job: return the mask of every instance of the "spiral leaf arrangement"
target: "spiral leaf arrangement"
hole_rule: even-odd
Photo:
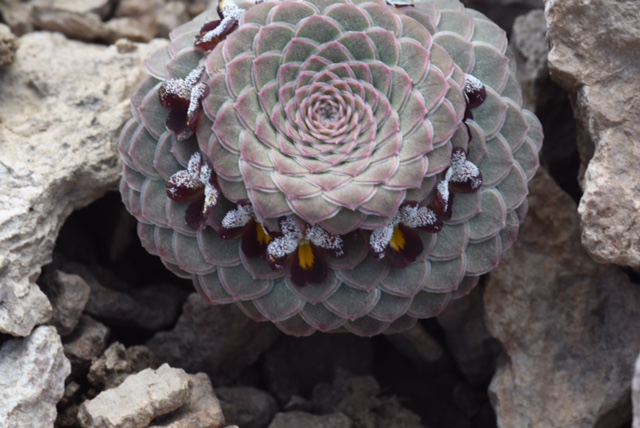
[[[318,331],[347,331],[364,336],[410,328],[418,319],[438,315],[451,299],[466,294],[483,274],[497,266],[502,253],[513,243],[526,210],[527,183],[537,170],[542,128],[533,114],[521,108],[522,98],[504,32],[482,15],[464,8],[457,0],[417,1],[413,3],[386,3],[381,0],[278,0],[255,3],[223,3],[173,32],[168,47],[156,53],[146,62],[150,75],[137,89],[132,99],[133,117],[123,129],[118,147],[125,164],[120,188],[126,208],[139,220],[138,233],[145,248],[179,276],[191,278],[201,295],[213,303],[233,303],[254,320],[273,322],[286,333],[303,336]]]

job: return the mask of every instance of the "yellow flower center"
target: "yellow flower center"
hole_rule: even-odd
[[[397,252],[401,251],[405,248],[406,240],[403,233],[402,232],[397,224],[394,228],[392,237],[390,243],[391,248]]]
[[[300,267],[304,270],[311,268],[314,264],[314,255],[310,244],[307,240],[307,242],[300,242],[298,246],[298,254]]]
[[[263,227],[261,223],[257,223],[257,239],[260,245],[268,245],[272,239],[268,234]]]

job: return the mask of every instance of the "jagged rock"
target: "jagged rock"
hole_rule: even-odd
[[[353,422],[345,415],[340,413],[324,415],[315,415],[298,411],[292,411],[294,412],[278,413],[268,428],[298,428],[302,427],[309,428],[353,428]]]
[[[420,417],[402,406],[395,397],[379,397],[380,387],[376,380],[371,376],[348,378],[343,372],[341,376],[336,377],[332,384],[324,383],[319,384],[314,388],[312,404],[316,412],[322,414],[342,413],[350,418],[358,428],[377,428],[388,427],[421,428]]]
[[[442,345],[419,323],[408,330],[400,333],[383,336],[391,343],[403,354],[410,359],[415,367],[421,370],[435,370],[440,369],[446,365],[447,359]]]
[[[590,259],[580,244],[579,220],[573,202],[543,170],[531,181],[530,210],[517,242],[505,255],[499,268],[490,274],[484,295],[487,327],[490,333],[502,343],[508,357],[500,365],[489,389],[500,427],[618,427],[630,416],[629,383],[637,351],[640,347],[640,330],[630,327],[640,324],[640,290],[618,267],[598,265]]]
[[[552,78],[571,93],[579,126],[578,147],[581,153],[583,164],[588,164],[582,183],[583,193],[578,210],[582,228],[582,243],[592,257],[599,262],[640,268],[640,229],[636,226],[640,221],[639,198],[638,189],[640,154],[633,143],[640,133],[640,81],[637,77],[640,72],[640,57],[636,54],[640,31],[637,18],[640,14],[640,3],[631,1],[586,3],[580,0],[547,2],[546,13],[552,49],[549,55],[549,66]]]
[[[224,403],[225,414],[227,422],[236,424],[245,428],[265,428],[274,417],[278,410],[278,406],[276,401],[272,396],[265,392],[253,387],[221,387],[216,390],[217,394]]]
[[[366,375],[371,373],[373,369],[373,344],[371,338],[365,338],[347,334],[315,334],[308,337],[298,337],[283,336],[274,347],[268,350],[264,359],[264,371],[270,391],[282,406],[291,406],[293,401],[299,401],[300,397],[309,398],[315,386],[319,383],[333,380],[339,373],[346,372],[356,375]]]
[[[0,75],[0,151],[2,155],[0,166],[0,275],[0,332],[22,336],[29,334],[35,325],[47,321],[51,315],[51,307],[46,297],[35,284],[40,268],[50,260],[56,236],[63,222],[72,211],[93,201],[115,186],[121,173],[121,167],[116,148],[119,133],[125,121],[130,117],[129,96],[143,75],[142,60],[165,42],[157,41],[129,53],[119,53],[116,48],[84,44],[67,40],[61,34],[31,33],[20,38],[20,44],[14,64]]]
[[[183,370],[172,368],[165,364],[156,370],[146,369],[134,375],[129,376],[122,384],[115,388],[104,391],[94,398],[83,403],[80,407],[78,413],[78,419],[81,427],[145,428],[155,418],[171,412],[181,407],[189,399],[190,391],[190,377]]]
[[[81,371],[86,370],[91,362],[99,357],[105,349],[106,344],[110,331],[108,327],[87,315],[82,315],[79,323],[75,331],[69,336],[64,339],[64,353],[70,361],[72,365],[72,372],[76,375]]]
[[[5,428],[44,427],[53,426],[56,416],[56,403],[64,396],[64,380],[70,373],[70,363],[64,356],[60,338],[54,327],[42,326],[34,330],[29,337],[22,339],[13,339],[3,343],[0,349],[0,426]]]
[[[437,320],[443,330],[448,348],[456,362],[457,366],[470,384],[476,386],[487,385],[495,371],[497,359],[501,349],[500,345],[488,332],[484,321],[485,313],[482,295],[484,287],[477,287],[467,296],[451,301],[443,313],[438,316]]]
[[[176,411],[164,417],[157,418],[149,428],[219,428],[225,425],[225,420],[220,403],[214,391],[210,380],[206,374],[202,373],[194,375],[190,375],[191,385],[189,400],[180,408]]]
[[[11,31],[9,27],[3,24],[0,24],[0,67],[5,67],[10,65],[14,62],[15,58],[15,54],[17,50],[18,46],[17,40],[15,35]]]
[[[60,335],[64,337],[72,333],[75,328],[86,305],[89,299],[90,291],[89,285],[79,276],[58,271],[54,271],[44,275],[40,281],[43,290],[53,307],[53,313],[50,323],[56,327]]]
[[[145,369],[154,367],[154,357],[150,350],[144,346],[139,345],[126,348],[121,343],[115,342],[107,348],[102,356],[91,364],[87,378],[91,384],[100,389],[107,389],[116,387],[122,383],[129,375],[137,373]]]
[[[181,290],[167,284],[152,285],[126,292],[118,291],[126,289],[127,285],[103,269],[99,269],[101,280],[98,279],[91,268],[75,263],[69,263],[64,266],[65,270],[80,276],[89,286],[91,290],[90,298],[85,308],[86,312],[98,318],[114,320],[123,323],[134,324],[150,330],[155,330],[165,328],[174,323],[180,310],[180,304],[185,293]],[[110,287],[103,286],[102,281],[108,283]]]
[[[266,323],[258,323],[246,317],[239,309],[231,305],[211,305],[194,292],[188,298],[183,308],[182,314],[173,330],[168,332],[159,332],[146,344],[160,361],[166,361],[173,366],[180,367],[190,372],[205,372],[218,384],[225,384],[234,378],[243,370],[255,362],[263,352],[269,348],[279,336],[279,332],[273,325]]]

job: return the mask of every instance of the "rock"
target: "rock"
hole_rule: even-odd
[[[94,398],[83,403],[80,407],[78,413],[78,419],[81,427],[103,427],[142,428],[147,427],[153,419],[176,410],[188,401],[190,392],[190,378],[183,370],[172,368],[165,364],[156,370],[146,369],[134,375],[129,376],[122,384],[115,388],[104,391]]]
[[[34,6],[32,13],[32,21],[35,28],[42,30],[61,33],[70,38],[90,42],[94,42],[105,38],[105,31],[103,22],[97,14],[93,13],[86,13],[82,14],[67,10],[62,10],[44,6]]]
[[[34,330],[29,337],[22,339],[14,339],[4,342],[0,348],[0,426],[7,428],[36,427],[42,427],[53,426],[56,416],[56,404],[63,396],[65,388],[64,382],[70,371],[70,363],[64,356],[61,341],[54,327],[42,326]]]
[[[633,413],[633,428],[637,428],[640,427],[640,355],[635,364],[635,369],[632,381],[632,391]]]
[[[222,412],[220,403],[214,392],[211,382],[207,375],[203,373],[199,373],[195,375],[190,375],[191,385],[191,389],[189,400],[180,408],[176,411],[164,417],[157,418],[149,428],[221,428],[225,423],[225,418]]]
[[[105,348],[110,331],[108,327],[87,315],[82,315],[77,328],[72,334],[64,339],[64,353],[70,361],[72,365],[72,371],[76,376],[81,371],[85,371],[93,360],[97,359],[101,355]]]
[[[156,35],[156,25],[155,20],[147,17],[137,18],[131,18],[125,17],[123,18],[113,18],[104,24],[104,31],[102,39],[108,43],[113,43],[119,39],[124,38],[138,42],[150,42]]]
[[[60,335],[64,337],[72,333],[75,328],[86,305],[89,299],[90,291],[89,285],[79,276],[58,271],[54,271],[47,274],[40,280],[43,291],[45,293],[53,307],[53,313],[50,323],[56,327]]]
[[[15,35],[11,32],[10,28],[3,24],[0,24],[0,67],[5,67],[10,65],[14,62],[15,58],[15,54],[17,50],[18,46],[17,40]]]
[[[75,13],[82,15],[90,13],[94,13],[102,20],[108,19],[114,4],[116,0],[36,0],[35,2],[39,7],[46,8],[53,10],[63,11]]]
[[[424,327],[422,324],[418,323],[408,330],[400,333],[389,335],[383,337],[393,344],[399,351],[412,361],[413,364],[417,369],[425,371],[441,368],[446,364],[446,356],[442,345],[436,340],[432,336]]]
[[[278,413],[268,428],[298,428],[302,427],[309,428],[352,428],[354,423],[345,415],[340,413],[325,415],[315,415],[303,412],[295,411],[294,412]]]
[[[182,1],[167,1],[158,12],[157,19],[157,36],[168,38],[171,31],[180,25],[187,22],[190,18],[188,12],[186,4]]]
[[[315,334],[308,337],[299,338],[286,336],[282,337],[275,346],[266,353],[264,361],[264,371],[270,390],[282,406],[290,406],[292,399],[297,400],[301,397],[310,398],[314,387],[319,383],[333,380],[339,372],[345,371],[354,375],[366,375],[371,373],[373,369],[373,344],[371,338],[365,338],[347,334]]]
[[[2,16],[3,22],[7,24],[16,36],[21,36],[33,30],[33,26],[31,20],[31,16],[33,5],[31,2],[24,2],[20,0],[3,0],[0,4],[0,15]]]
[[[253,387],[221,387],[216,389],[216,393],[226,405],[225,412],[227,422],[236,424],[245,428],[262,428],[267,427],[269,423],[274,417],[278,410],[278,406],[276,401],[272,396],[265,392]]]
[[[144,346],[139,345],[126,348],[121,343],[115,342],[107,348],[102,356],[91,364],[87,378],[90,383],[99,389],[109,389],[119,386],[129,375],[137,373],[145,369],[155,367],[153,354]]]
[[[140,46],[136,52],[122,54],[114,47],[88,45],[67,40],[61,34],[31,33],[20,38],[20,44],[14,64],[0,75],[0,150],[2,157],[0,168],[0,266],[0,332],[22,336],[28,335],[35,325],[47,321],[51,315],[51,305],[35,283],[41,267],[50,260],[56,237],[63,222],[73,210],[88,204],[115,187],[122,169],[116,147],[120,130],[130,115],[129,98],[135,86],[143,76],[142,62],[150,52],[163,45],[162,40]]]
[[[86,312],[98,318],[107,319],[127,324],[133,324],[149,330],[156,330],[165,328],[174,323],[180,310],[180,304],[185,293],[180,289],[166,284],[152,285],[125,293],[117,290],[126,290],[129,286],[117,278],[106,269],[98,268],[93,269],[76,263],[69,263],[64,266],[64,270],[80,276],[89,286],[91,290],[90,298],[85,308]],[[96,270],[100,275],[100,281],[94,274]],[[103,282],[111,287],[106,287]]]
[[[630,415],[629,382],[640,341],[640,330],[628,327],[640,324],[640,290],[618,267],[598,265],[590,259],[580,244],[579,222],[573,201],[559,189],[543,170],[531,181],[530,211],[520,231],[520,237],[489,277],[484,295],[487,327],[490,333],[502,343],[508,357],[500,364],[490,387],[490,393],[498,419],[498,426],[519,427],[555,426],[560,427],[619,427]]]
[[[350,418],[356,427],[361,428],[400,427],[407,428],[422,428],[419,416],[404,407],[393,397],[377,397],[380,393],[380,387],[375,379],[371,376],[348,378],[344,372],[336,378],[332,384],[324,383],[318,384],[314,389],[312,402],[315,412],[323,414],[342,413]]]
[[[257,360],[261,354],[271,346],[279,336],[278,330],[272,324],[255,322],[247,317],[233,305],[212,305],[208,303],[194,292],[188,298],[183,308],[182,314],[173,330],[168,332],[159,332],[146,344],[160,361],[166,361],[173,366],[180,367],[190,372],[206,372],[216,384],[224,385],[229,382]]]
[[[470,384],[476,386],[486,386],[495,372],[498,355],[502,350],[496,339],[491,336],[487,330],[484,319],[485,315],[484,305],[482,296],[484,288],[480,286],[473,289],[470,294],[459,299],[452,300],[443,313],[437,317],[437,322],[441,326],[445,336],[447,347],[456,362],[457,366]]]
[[[631,1],[586,3],[580,0],[549,1],[545,9],[552,48],[549,55],[549,68],[553,79],[571,93],[579,126],[578,145],[584,164],[588,163],[582,184],[584,192],[578,208],[582,229],[582,243],[590,255],[599,262],[640,268],[640,229],[636,226],[640,220],[640,198],[638,189],[640,155],[631,141],[640,134],[640,81],[636,78],[640,72],[640,57],[636,54],[640,32],[637,19],[640,14],[640,3]]]

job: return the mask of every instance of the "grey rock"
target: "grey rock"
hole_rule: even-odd
[[[87,302],[88,302],[90,293],[90,287],[81,277],[60,271],[54,271],[44,275],[40,282],[43,290],[53,307],[53,313],[50,323],[56,327],[60,335],[64,337],[72,333],[78,322]]]
[[[85,371],[93,360],[97,359],[101,355],[105,348],[110,331],[108,327],[87,315],[82,315],[78,326],[74,332],[63,340],[65,354],[72,364],[72,371],[74,375],[78,375],[80,371]]]
[[[229,382],[257,360],[263,352],[269,348],[280,335],[278,331],[273,325],[266,323],[258,323],[247,318],[239,309],[231,305],[212,305],[203,300],[198,294],[193,293],[188,298],[183,308],[182,314],[173,330],[168,332],[160,332],[147,342],[147,346],[155,354],[159,361],[166,361],[173,366],[183,368],[190,372],[205,372],[217,384],[222,385]]]
[[[135,52],[120,54],[116,48],[83,44],[67,40],[61,34],[31,33],[20,38],[15,63],[0,74],[0,150],[2,157],[0,165],[0,255],[0,332],[21,336],[28,335],[35,325],[48,321],[51,315],[51,305],[35,283],[42,266],[50,261],[56,237],[63,223],[72,211],[88,204],[116,186],[122,169],[116,148],[119,132],[130,115],[128,98],[143,75],[142,61],[149,53],[163,45],[162,41],[140,46]]]
[[[29,2],[24,2],[20,0],[3,0],[0,4],[0,16],[2,14],[3,22],[7,24],[16,36],[21,36],[33,30],[33,26],[31,20],[31,15],[33,7],[33,3]]]
[[[276,401],[270,394],[253,387],[221,387],[216,389],[216,393],[225,404],[225,413],[227,422],[239,425],[244,428],[262,428],[267,427],[270,422],[274,417],[278,410],[278,406]]]
[[[446,363],[446,356],[442,345],[419,323],[409,329],[400,333],[383,336],[391,343],[403,354],[410,359],[416,368],[427,371],[442,368]]]
[[[631,327],[640,323],[640,290],[618,267],[598,265],[591,260],[580,244],[579,220],[573,202],[543,170],[531,181],[530,211],[520,231],[520,239],[505,255],[499,268],[490,274],[484,295],[487,327],[490,333],[502,343],[508,357],[500,364],[490,387],[491,398],[498,418],[498,425],[507,427],[618,427],[630,416],[629,382],[640,341],[640,330]]]
[[[35,329],[29,337],[22,339],[14,339],[4,342],[0,348],[0,425],[4,428],[19,428],[28,427],[41,428],[53,426],[56,416],[56,403],[64,396],[64,380],[70,373],[70,363],[64,356],[60,338],[54,327],[42,326]]]
[[[371,373],[373,369],[373,343],[371,338],[364,338],[346,334],[316,334],[300,338],[283,336],[274,347],[268,350],[264,359],[264,371],[270,391],[282,406],[292,406],[291,400],[300,397],[310,398],[314,387],[319,383],[332,380],[340,373],[345,371],[355,375],[366,375]]]
[[[116,387],[122,383],[129,375],[137,373],[145,369],[155,367],[153,354],[144,346],[139,345],[126,348],[118,342],[115,342],[107,348],[102,356],[91,364],[87,378],[92,385],[99,389],[107,389]]]
[[[395,397],[379,397],[380,387],[376,380],[371,376],[349,378],[346,374],[342,373],[331,383],[321,383],[314,388],[312,404],[316,413],[324,414],[341,413],[349,417],[357,428],[382,428],[391,427],[414,428],[422,428],[419,416],[402,406]]]
[[[83,403],[80,407],[78,413],[78,419],[81,427],[102,428],[143,428],[148,426],[153,419],[176,410],[188,401],[190,393],[190,377],[183,370],[172,368],[165,364],[156,370],[148,369],[130,376],[118,387],[104,391],[94,398]]]
[[[176,411],[166,416],[155,419],[149,428],[219,428],[225,425],[225,420],[220,403],[214,391],[210,380],[206,374],[202,373],[194,375],[190,375],[191,385],[189,400],[181,407]]]
[[[273,421],[268,427],[271,428],[298,428],[302,427],[309,428],[351,428],[354,426],[351,420],[345,415],[340,413],[324,415],[315,415],[303,412],[295,411],[294,412],[278,413],[275,417]]]
[[[583,194],[578,208],[582,230],[582,243],[590,255],[599,262],[640,268],[640,229],[636,226],[640,221],[637,185],[640,175],[638,168],[640,156],[631,140],[640,133],[640,81],[636,78],[640,70],[640,58],[637,54],[637,45],[640,38],[640,28],[637,18],[640,14],[640,3],[632,1],[585,3],[580,0],[548,1],[545,11],[552,48],[549,55],[549,66],[552,78],[571,94],[579,127],[578,146],[586,169],[582,182]]]
[[[476,386],[486,385],[491,379],[495,371],[498,357],[501,351],[501,347],[498,341],[489,334],[484,320],[485,314],[484,305],[482,296],[484,288],[480,286],[475,288],[466,296],[452,301],[437,319],[444,333],[448,349],[455,360],[457,366],[470,384]]]
[[[89,286],[91,290],[90,297],[85,309],[87,313],[99,318],[107,319],[135,325],[151,330],[163,329],[174,323],[177,318],[180,308],[180,304],[185,293],[178,288],[165,284],[151,285],[128,292],[117,291],[127,289],[128,285],[119,280],[104,269],[91,268],[75,263],[69,263],[64,266],[65,270],[81,276]],[[93,274],[97,271],[100,275],[100,280]],[[109,287],[105,286],[103,282],[107,283]]]
[[[636,361],[634,373],[632,381],[632,391],[633,413],[633,428],[640,428],[640,355]]]

